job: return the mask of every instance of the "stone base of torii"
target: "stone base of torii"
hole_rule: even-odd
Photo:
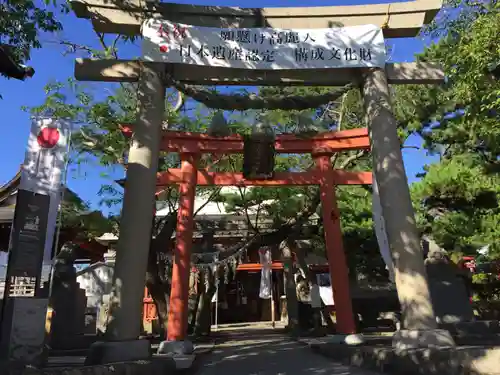
[[[148,248],[150,238],[162,124],[164,116],[164,88],[163,73],[167,70],[174,78],[197,84],[230,84],[249,85],[276,84],[341,85],[362,76],[362,93],[371,142],[374,172],[380,189],[380,198],[389,241],[394,261],[395,280],[403,314],[402,329],[395,334],[393,345],[398,350],[420,347],[446,347],[455,345],[449,331],[438,329],[427,282],[419,236],[416,225],[404,168],[396,120],[392,114],[388,84],[441,83],[444,78],[440,69],[428,64],[387,64],[386,69],[377,68],[349,70],[332,69],[320,75],[312,71],[246,71],[222,68],[186,66],[158,63],[139,63],[132,61],[95,61],[86,60],[77,62],[74,75],[81,80],[139,82],[139,108],[130,150],[114,280],[114,293],[106,342],[94,345],[89,356],[100,363],[141,359],[151,356],[149,343],[137,340],[140,332],[141,307],[147,258],[147,252],[138,250]],[[286,9],[286,17],[279,17],[280,10],[262,10],[259,14],[240,12],[234,8],[200,9],[194,11],[195,6],[185,6],[152,2],[144,10],[140,0],[130,0],[125,3],[91,0],[85,2],[73,1],[75,13],[81,17],[92,19],[96,28],[103,32],[139,34],[138,13],[173,17],[172,21],[206,26],[259,27],[264,19],[267,27],[288,27],[283,24],[297,18],[304,27],[321,28],[339,24],[380,24],[386,19],[388,28],[384,32],[385,37],[404,37],[415,36],[423,25],[431,21],[439,9],[441,2],[421,1],[369,6],[325,7],[321,13],[311,10],[312,14],[327,14],[321,17],[310,17],[304,8]],[[189,349],[184,337],[178,338],[181,351]],[[181,264],[177,267],[186,267],[190,265]],[[206,16],[198,16],[206,11]]]

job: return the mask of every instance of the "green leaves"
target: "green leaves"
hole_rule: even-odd
[[[419,223],[423,231],[431,234],[438,244],[450,251],[461,253],[474,253],[480,246],[491,244],[491,250],[500,256],[500,250],[497,245],[499,217],[500,177],[497,166],[500,153],[500,80],[493,80],[488,67],[500,57],[500,15],[497,1],[478,3],[471,1],[448,0],[448,12],[442,12],[440,18],[428,31],[431,37],[439,37],[438,41],[427,48],[419,59],[440,64],[445,69],[446,83],[441,86],[400,86],[396,87],[396,115],[400,123],[423,136],[425,148],[432,152],[438,151],[442,155],[441,163],[428,167],[423,181],[413,184],[412,193]]]
[[[430,233],[436,242],[448,250],[466,253],[474,253],[477,248],[487,244],[492,244],[492,251],[499,251],[495,238],[498,234],[498,221],[500,217],[500,209],[499,205],[500,197],[499,177],[495,174],[487,174],[477,155],[471,154],[455,155],[452,159],[445,160],[429,167],[423,180],[412,185],[412,194],[417,212],[420,225],[425,232]]]
[[[44,32],[56,32],[62,29],[62,24],[56,19],[53,11],[39,6],[35,1],[31,0],[15,1],[17,0],[5,0],[0,5],[0,39],[2,43],[14,46],[15,48],[17,62],[21,62],[29,58],[31,49],[41,47],[40,38],[40,34]],[[44,0],[45,5],[49,6],[52,2],[52,7],[56,6],[55,1]]]
[[[419,59],[438,63],[445,69],[447,83],[441,87],[419,86],[401,86],[397,88],[396,114],[400,122],[408,125],[423,136],[430,148],[436,145],[454,145],[449,151],[454,153],[475,152],[479,146],[483,155],[491,160],[495,160],[500,153],[500,80],[492,79],[488,67],[500,57],[500,14],[497,9],[486,13],[479,13],[472,3],[466,2],[466,7],[472,14],[463,9],[457,19],[448,23],[446,35],[426,49]]]

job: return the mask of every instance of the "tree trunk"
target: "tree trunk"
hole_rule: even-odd
[[[146,275],[146,286],[155,304],[159,320],[160,326],[164,329],[166,328],[168,319],[168,311],[170,291],[170,284],[161,278],[157,261],[157,254],[151,251],[151,246],[148,261],[148,265]]]
[[[210,334],[211,322],[211,301],[216,289],[215,283],[215,279],[212,272],[208,270],[208,289],[205,284],[205,280],[200,280],[202,292],[200,296],[196,315],[196,319],[194,329],[194,334],[197,336],[207,336]]]
[[[148,269],[146,277],[146,286],[155,304],[157,312],[160,325],[164,332],[167,325],[168,317],[168,312],[170,289],[170,284],[164,284],[159,278],[157,274]]]
[[[191,334],[194,332],[194,328],[196,323],[196,316],[201,295],[202,290],[201,287],[201,283],[193,272],[191,272],[190,277],[190,294],[188,302],[188,333]],[[196,294],[193,293],[193,290],[196,286]],[[200,279],[202,275],[198,275]]]
[[[170,281],[170,275],[165,274],[165,269],[160,269],[159,264],[159,254],[165,254],[169,252],[169,246],[172,235],[176,227],[177,219],[177,213],[175,212],[168,215],[164,220],[160,233],[151,241],[151,245],[149,250],[148,261],[146,276],[146,285],[151,296],[156,306],[158,316],[160,325],[164,332],[167,326],[169,301],[171,284]]]
[[[315,288],[319,288],[316,276],[310,269],[306,261],[305,256],[305,249],[301,246],[295,242],[293,248],[295,252],[299,268],[306,277],[307,282],[309,283],[310,289]],[[322,321],[321,317],[322,315],[327,325],[330,330],[334,330],[334,325],[329,314],[323,314],[322,306],[313,308],[314,320],[315,329],[318,329],[322,327]]]
[[[292,252],[286,239],[280,243],[280,248],[284,271],[284,275],[285,293],[287,302],[288,322],[288,328],[293,335],[298,335],[299,331],[298,304],[296,285],[294,276],[294,272]]]

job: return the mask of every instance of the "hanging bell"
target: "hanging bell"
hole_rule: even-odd
[[[210,125],[208,129],[208,135],[216,137],[224,137],[230,135],[230,129],[228,123],[225,118],[222,111],[216,111],[213,116],[211,120]]]
[[[243,175],[245,179],[252,179],[257,180],[268,179],[272,179],[274,175],[275,153],[275,135],[273,129],[267,122],[257,121],[254,125],[251,134],[244,137],[243,168]]]
[[[306,113],[302,112],[297,115],[297,120],[296,118],[297,123],[295,132],[298,137],[308,138],[313,136],[319,133],[319,129],[314,120],[311,114]]]

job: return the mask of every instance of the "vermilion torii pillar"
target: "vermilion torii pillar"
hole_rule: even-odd
[[[340,214],[336,199],[335,185],[331,160],[329,155],[314,155],[316,165],[322,175],[320,184],[320,188],[324,236],[330,273],[330,277],[337,316],[337,332],[344,334],[352,334],[356,333],[356,329],[350,293],[350,288],[347,263],[343,245],[342,233],[340,219]]]
[[[181,154],[181,181],[179,185],[179,202],[177,219],[176,240],[173,262],[170,300],[168,316],[167,335],[167,341],[185,341],[188,328],[188,313],[189,283],[192,241],[194,221],[193,217],[196,186],[197,180],[197,167],[198,155],[194,154]]]

